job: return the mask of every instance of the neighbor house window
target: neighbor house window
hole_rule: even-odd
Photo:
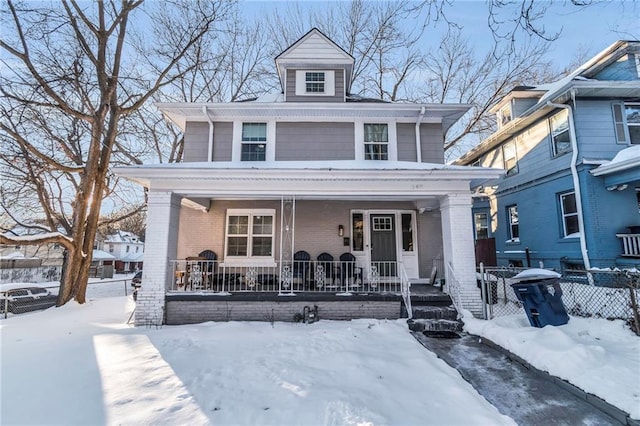
[[[114,247],[111,243],[109,246],[109,252],[112,253],[114,251]]]
[[[507,177],[518,173],[518,166],[516,148],[516,143],[514,139],[512,141],[505,143],[502,148],[503,150],[503,164]]]
[[[241,161],[265,161],[267,134],[267,123],[243,123],[242,130]]]
[[[474,213],[474,219],[476,239],[485,239],[489,237],[488,232],[488,213],[484,212],[480,213]]]
[[[618,143],[629,144],[640,144],[640,103],[620,103],[618,104],[613,104],[613,112],[615,125],[616,137]]]
[[[553,155],[556,156],[571,151],[571,147],[568,117],[565,112],[550,117],[549,121]]]
[[[506,105],[499,110],[497,114],[498,119],[498,123],[500,128],[512,120],[512,116],[511,107],[510,105]]]
[[[325,93],[325,72],[305,72],[305,89],[306,93]]]
[[[576,203],[575,192],[568,192],[570,193],[559,194],[563,221],[563,237],[569,237],[576,236],[579,232],[579,227],[577,205]]]
[[[388,124],[364,124],[364,140],[365,160],[388,160],[388,143],[389,139],[388,134]]]
[[[507,206],[507,218],[509,226],[508,231],[508,237],[511,242],[519,242],[519,219],[517,205]]]
[[[126,252],[128,253],[130,251],[130,247],[128,244],[126,247]]]
[[[273,257],[274,223],[275,210],[229,210],[227,217],[226,256],[231,257],[243,257],[247,258],[264,257]]]

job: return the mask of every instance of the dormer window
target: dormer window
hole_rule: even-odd
[[[512,120],[512,114],[511,107],[510,105],[506,105],[500,109],[497,114],[498,122],[498,127],[501,128],[506,124]]]
[[[325,93],[325,72],[306,72],[305,82],[306,92],[309,93]]]
[[[296,87],[295,96],[335,96],[335,71],[331,70],[296,70]]]

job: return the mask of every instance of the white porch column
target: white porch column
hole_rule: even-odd
[[[180,204],[181,198],[172,192],[162,192],[150,190],[148,196],[148,206],[142,287],[138,293],[135,317],[135,325],[143,325],[149,322],[160,323],[165,303],[165,292],[171,279],[172,269],[169,260],[175,260],[177,255],[177,247]]]
[[[463,308],[469,310],[477,317],[482,317],[482,308],[480,292],[477,288],[476,279],[474,237],[472,225],[472,202],[471,195],[467,193],[454,193],[441,198],[440,203],[446,282],[445,290],[449,293],[450,288],[449,284],[453,282],[453,278],[447,265],[451,265],[456,278],[460,285],[460,301]],[[450,294],[452,298],[457,295]]]

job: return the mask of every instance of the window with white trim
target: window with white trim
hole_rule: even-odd
[[[503,165],[506,172],[506,176],[514,175],[518,173],[518,165],[516,147],[516,140],[512,140],[502,145],[503,153]]]
[[[227,213],[226,240],[226,258],[273,258],[273,253],[274,235],[275,229],[274,224],[275,210],[269,209],[260,210],[230,209]]]
[[[364,160],[389,160],[389,139],[388,124],[384,124],[364,123]]]
[[[571,147],[569,127],[568,114],[564,111],[549,118],[550,135],[554,157],[555,156],[571,151]]]
[[[485,212],[475,212],[474,217],[475,233],[476,239],[485,239],[489,237],[488,228],[489,230],[488,223],[488,219],[489,215]]]
[[[267,123],[242,123],[241,161],[266,161]]]
[[[640,144],[640,103],[617,103],[612,105],[616,137],[617,142],[623,144]]]
[[[575,192],[567,192],[559,195],[560,199],[560,203],[563,222],[563,237],[575,237],[579,232],[579,227],[577,205],[575,196]]]
[[[519,242],[519,219],[517,205],[512,205],[507,207],[507,218],[509,226],[508,231],[508,235],[510,242]]]
[[[498,127],[501,128],[505,125],[512,120],[512,114],[511,105],[509,104],[504,106],[499,110],[497,114],[498,122]]]

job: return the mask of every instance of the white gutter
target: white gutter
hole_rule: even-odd
[[[420,123],[426,112],[426,110],[424,106],[422,106],[420,112],[420,113],[417,119],[415,129],[416,145],[417,159],[417,163],[422,163],[421,152],[420,128]]]
[[[547,101],[548,106],[567,110],[569,122],[569,130],[572,149],[572,155],[570,167],[573,180],[579,225],[580,245],[583,262],[586,270],[591,269],[586,242],[582,202],[581,197],[581,189],[576,166],[578,157],[578,150],[573,113],[573,109],[570,105],[553,103],[551,101]]]
[[[209,124],[209,130],[208,149],[208,153],[207,162],[211,162],[212,160],[213,143],[214,129],[214,124],[210,117],[206,106],[203,106],[202,109],[203,113],[205,116]]]

